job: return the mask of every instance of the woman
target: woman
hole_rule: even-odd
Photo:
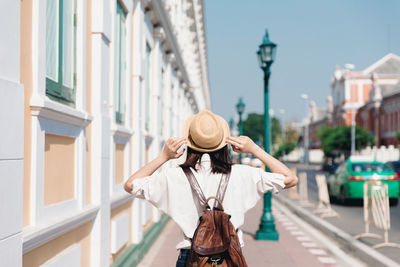
[[[222,176],[230,172],[230,177],[223,202],[224,211],[231,215],[231,222],[238,231],[239,240],[243,247],[242,233],[240,229],[244,222],[244,213],[256,204],[262,194],[268,191],[279,192],[284,188],[288,188],[297,184],[298,179],[285,165],[264,151],[249,138],[245,136],[231,137],[228,125],[223,118],[209,111],[205,110],[187,119],[183,125],[183,138],[169,138],[160,155],[133,174],[127,181],[124,187],[127,192],[132,194],[136,197],[145,199],[170,216],[178,225],[182,231],[182,241],[175,247],[181,251],[176,266],[184,266],[191,244],[190,240],[197,226],[199,217],[201,213],[201,207],[197,198],[192,192],[190,185],[182,167],[190,167],[206,197],[215,196]],[[234,151],[240,153],[250,153],[262,161],[272,172],[266,172],[261,169],[239,164],[232,164],[229,154],[227,143],[231,145]],[[166,162],[171,159],[176,159],[184,155],[184,149],[179,149],[186,144],[187,148],[187,154],[186,161],[178,167],[170,168],[164,168],[161,172],[153,173]]]

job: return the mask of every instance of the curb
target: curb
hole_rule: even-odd
[[[275,199],[288,208],[295,214],[302,219],[321,231],[328,236],[332,238],[340,244],[344,250],[348,252],[357,258],[361,260],[370,266],[379,266],[400,267],[400,265],[391,259],[375,250],[374,249],[355,239],[349,234],[340,229],[326,221],[313,214],[307,210],[303,208],[296,205],[296,204],[282,196],[274,195],[274,199]]]

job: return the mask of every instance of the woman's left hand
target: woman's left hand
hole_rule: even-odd
[[[169,138],[165,144],[163,150],[160,155],[163,159],[167,160],[174,159],[178,158],[184,154],[185,149],[182,149],[179,153],[178,151],[180,147],[184,144],[186,144],[186,138]]]

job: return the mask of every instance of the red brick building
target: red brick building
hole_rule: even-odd
[[[333,122],[334,126],[347,125],[351,125],[352,117],[352,112],[357,113],[357,110],[364,106],[367,103],[371,101],[371,90],[373,82],[384,91],[389,90],[400,82],[400,57],[393,54],[388,54],[364,70],[362,71],[351,71],[347,69],[343,70],[337,67],[331,82],[333,102]]]
[[[353,115],[357,124],[367,129],[374,137],[376,145],[396,145],[400,143],[396,138],[396,133],[400,128],[400,57],[393,54],[388,54],[373,64],[362,71],[351,71],[349,67],[344,69],[337,67],[335,72],[331,81],[332,97],[328,102],[327,108],[318,108],[312,102],[310,105],[309,120],[309,148],[320,148],[320,141],[317,135],[318,129],[326,125],[334,127],[346,125],[350,127]]]
[[[396,136],[396,132],[400,130],[400,83],[394,86],[384,88],[385,90],[379,87],[374,89],[375,97],[372,99],[359,109],[356,120],[357,124],[368,130],[375,138],[375,143],[377,146],[384,145],[399,145],[400,143]]]

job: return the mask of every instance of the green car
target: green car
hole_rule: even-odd
[[[388,185],[389,201],[392,206],[396,206],[398,202],[399,192],[399,182],[393,169],[388,165],[377,161],[361,162],[348,159],[340,165],[334,174],[329,177],[328,182],[328,189],[329,195],[332,201],[338,200],[340,203],[344,204],[348,203],[351,199],[363,199],[363,186],[364,182],[369,180],[380,181]]]

